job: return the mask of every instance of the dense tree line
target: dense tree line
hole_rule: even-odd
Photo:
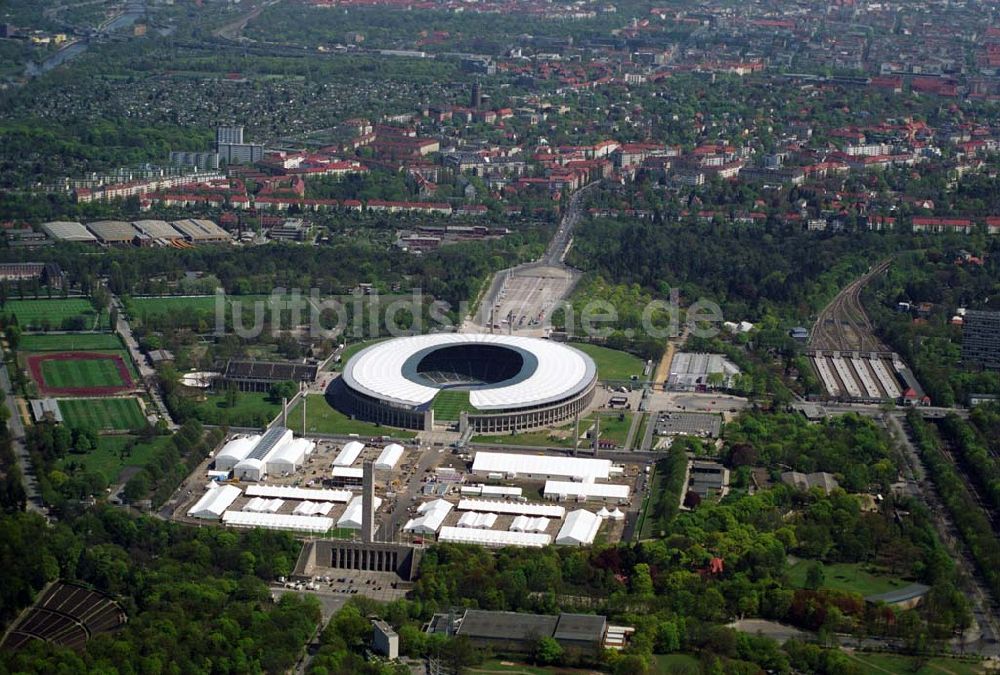
[[[928,423],[924,421],[916,411],[911,411],[907,418],[921,457],[935,486],[937,493],[947,509],[951,518],[994,597],[1000,597],[1000,545],[989,518],[970,492],[954,465],[949,461],[941,447],[941,442]]]
[[[49,581],[59,578],[83,583],[114,596],[124,607],[130,620],[120,632],[93,636],[83,653],[38,642],[21,651],[0,653],[0,672],[116,672],[120,673],[215,672],[219,673],[284,672],[292,666],[319,620],[320,612],[316,599],[287,595],[274,603],[264,582],[291,570],[299,546],[289,535],[258,531],[238,533],[217,528],[196,529],[151,518],[135,518],[119,510],[100,508],[68,522],[48,526],[41,517],[24,513],[0,517],[0,557],[4,570],[4,584],[0,584],[0,619],[6,624]]]

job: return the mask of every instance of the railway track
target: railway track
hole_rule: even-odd
[[[891,263],[891,259],[886,259],[877,264],[866,273],[846,286],[820,313],[814,325],[810,341],[810,348],[820,350],[855,351],[885,351],[884,347],[872,332],[872,324],[861,302],[861,293],[866,285],[876,276],[884,272]]]

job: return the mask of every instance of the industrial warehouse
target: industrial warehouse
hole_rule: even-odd
[[[592,401],[597,381],[597,367],[590,357],[573,347],[540,339],[487,334],[436,334],[387,340],[361,350],[346,363],[335,399],[343,411],[365,420],[402,428],[431,430],[436,421],[455,421],[460,432],[470,428],[479,433],[497,433],[543,427],[565,421],[584,411]]]

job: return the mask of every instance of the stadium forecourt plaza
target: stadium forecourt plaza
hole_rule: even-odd
[[[597,382],[597,366],[588,355],[568,345],[543,339],[491,334],[433,334],[391,339],[367,347],[352,357],[344,367],[341,390],[336,397],[337,405],[357,418],[396,427],[426,430],[433,429],[436,398],[442,395],[453,400],[457,391],[461,409],[458,418],[460,431],[471,427],[476,433],[501,433],[550,426],[572,418],[586,409],[593,399]]]

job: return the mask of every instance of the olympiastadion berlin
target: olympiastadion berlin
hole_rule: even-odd
[[[542,339],[486,334],[436,334],[392,339],[372,345],[360,351],[345,364],[340,389],[335,398],[338,407],[357,418],[390,426],[413,429],[431,429],[436,421],[455,421],[463,431],[470,426],[476,433],[502,433],[548,426],[567,420],[584,411],[593,399],[597,381],[597,366],[588,355],[570,346]]]

